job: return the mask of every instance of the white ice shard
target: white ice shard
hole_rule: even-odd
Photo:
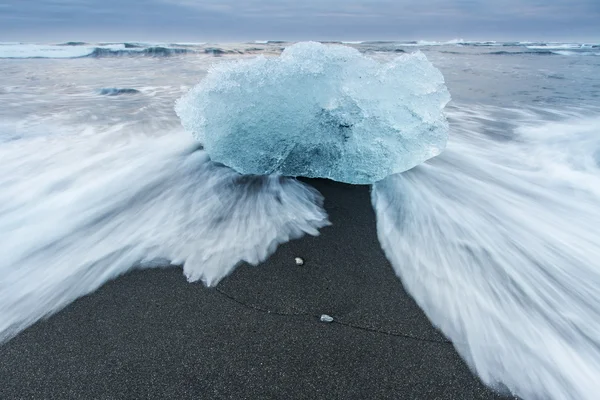
[[[202,143],[212,159],[231,167],[244,174],[265,174],[278,173],[289,176],[321,177],[349,183],[364,184],[376,182],[389,175],[407,170],[439,154],[445,147],[448,135],[448,125],[442,110],[450,99],[442,74],[419,52],[401,55],[386,64],[374,60],[349,47],[308,42],[290,46],[277,58],[262,57],[220,64],[211,70],[203,81],[177,102],[176,109],[184,127]]]

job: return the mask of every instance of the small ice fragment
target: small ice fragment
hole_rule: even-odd
[[[321,315],[320,320],[322,322],[326,322],[328,323],[333,322],[334,318],[326,314],[322,314],[324,315]]]
[[[302,258],[298,257],[296,257],[295,260],[296,265],[300,266],[304,265],[304,260]]]

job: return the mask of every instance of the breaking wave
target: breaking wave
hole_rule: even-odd
[[[165,57],[186,54],[195,52],[194,50],[185,48],[158,46],[147,46],[129,43],[119,44],[91,45],[81,42],[69,42],[57,45],[23,44],[0,44],[0,58],[17,59],[55,58],[59,59],[70,58],[84,58],[88,57],[93,58],[127,56],[136,56]]]
[[[496,119],[484,110],[480,112],[454,111],[451,115],[458,123],[445,153],[405,173],[392,176],[374,185],[372,197],[377,216],[379,239],[396,272],[407,289],[430,318],[449,338],[463,357],[487,385],[506,389],[526,399],[596,399],[599,390],[600,362],[600,176],[598,157],[600,150],[600,119],[581,116],[565,122],[545,122],[534,117],[506,137],[497,137],[483,134]],[[515,110],[513,118],[523,114]]]
[[[219,47],[209,46],[205,43],[139,43],[135,42],[113,43],[99,43],[95,44],[75,41],[57,44],[0,43],[0,59],[5,58],[21,59],[34,58],[71,58],[138,57],[142,56],[151,57],[165,57],[189,54],[209,54],[215,56],[220,56],[260,52],[275,53],[282,51],[287,43],[291,46],[292,42],[271,41],[258,41],[254,43],[239,44],[233,47]],[[475,47],[482,49],[487,48],[491,50],[500,47],[507,50],[479,54],[511,55],[515,54],[570,55],[599,55],[600,45],[585,43],[508,42],[482,41],[465,41],[461,39],[446,41],[387,41],[321,42],[341,44],[354,47],[362,52],[389,52],[402,53],[410,49],[454,48],[455,49]],[[248,47],[249,44],[261,44],[265,47]]]
[[[591,51],[587,49],[583,51],[569,50],[553,50],[540,48],[524,51],[497,51],[481,54],[502,55],[538,55],[547,56],[551,55],[572,56],[580,55],[583,56],[596,56],[600,55],[600,53]]]
[[[135,56],[169,57],[167,56],[186,54],[192,51],[188,49],[157,47],[140,48],[130,47],[123,50],[97,47],[89,54],[85,56],[95,58],[106,57]]]
[[[277,176],[243,176],[228,168],[212,162],[193,140],[184,134],[157,138],[145,138],[126,143],[112,136],[43,138],[4,143],[0,149],[0,254],[0,342],[9,338],[41,318],[49,316],[77,298],[93,291],[109,280],[135,268],[146,268],[171,264],[181,265],[189,281],[201,281],[210,286],[229,274],[241,261],[254,265],[264,260],[282,243],[306,234],[317,235],[318,229],[329,224],[319,192],[294,179]]]
[[[552,55],[557,54],[553,51],[549,50],[543,50],[521,51],[506,51],[502,50],[504,51],[497,51],[486,53],[484,54],[499,55],[521,55],[525,54],[538,55]]]

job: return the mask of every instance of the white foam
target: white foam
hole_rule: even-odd
[[[160,138],[141,138],[124,142],[121,135],[92,135],[26,139],[5,143],[0,148],[0,271],[0,341],[5,340],[39,319],[55,312],[79,297],[93,291],[106,282],[134,268],[167,265],[169,261],[184,266],[184,273],[190,281],[200,281],[213,286],[242,261],[257,264],[267,258],[279,244],[306,234],[317,235],[319,228],[328,224],[319,193],[296,180],[274,176],[264,177],[243,177],[228,168],[210,162],[205,152],[197,149],[197,144],[184,133]]]
[[[74,58],[83,57],[91,54],[95,48],[103,48],[113,50],[120,50],[125,48],[123,44],[118,44],[98,46],[89,45],[75,46],[57,45],[35,44],[15,44],[11,45],[0,45],[0,58]]]
[[[444,154],[410,171],[390,177],[374,185],[373,200],[377,215],[379,239],[394,268],[407,289],[430,318],[453,342],[459,352],[486,384],[500,388],[506,387],[524,399],[596,399],[600,390],[600,191],[600,118],[581,117],[561,123],[547,123],[533,119],[517,130],[515,140],[497,141],[483,135],[484,124],[494,124],[493,114],[454,112],[453,118],[461,119]]]
[[[555,50],[551,52],[558,55],[567,56],[599,56],[600,52],[580,51],[557,50]]]

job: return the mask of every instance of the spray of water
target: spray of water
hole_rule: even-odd
[[[449,114],[453,131],[447,152],[405,173],[388,177],[373,186],[372,198],[377,216],[379,240],[398,275],[430,319],[452,340],[459,352],[487,385],[507,389],[527,399],[595,399],[599,391],[600,353],[600,118],[530,113],[520,110],[450,109]],[[172,264],[183,265],[187,279],[214,285],[242,261],[255,265],[269,256],[279,244],[307,233],[315,236],[328,222],[319,193],[295,180],[276,176],[243,176],[214,162],[185,134],[156,137],[123,135],[123,128],[112,134],[72,135],[59,137],[39,136],[2,143],[0,156],[0,342],[130,269]],[[506,121],[517,121],[514,129],[505,129]]]
[[[512,118],[528,122],[503,137],[484,135],[486,130],[498,122],[490,110],[481,109],[467,112],[451,111],[450,116],[455,122],[449,147],[442,155],[405,173],[391,176],[373,186],[372,199],[377,215],[378,235],[383,248],[404,285],[433,322],[451,339],[459,352],[487,385],[511,391],[527,399],[596,399],[600,389],[600,163],[600,118],[579,117],[562,122],[544,122],[522,111],[512,110]]]
[[[192,139],[183,134],[159,138],[141,137],[123,140],[112,135],[94,135],[31,139],[5,143],[0,148],[0,255],[0,342],[9,338],[39,319],[55,312],[79,297],[93,291],[107,281],[134,268],[174,264],[183,266],[188,280],[214,285],[243,261],[255,265],[267,258],[279,244],[306,234],[317,235],[319,228],[329,224],[317,191],[294,179],[271,176],[242,176],[226,167],[213,163]]]

